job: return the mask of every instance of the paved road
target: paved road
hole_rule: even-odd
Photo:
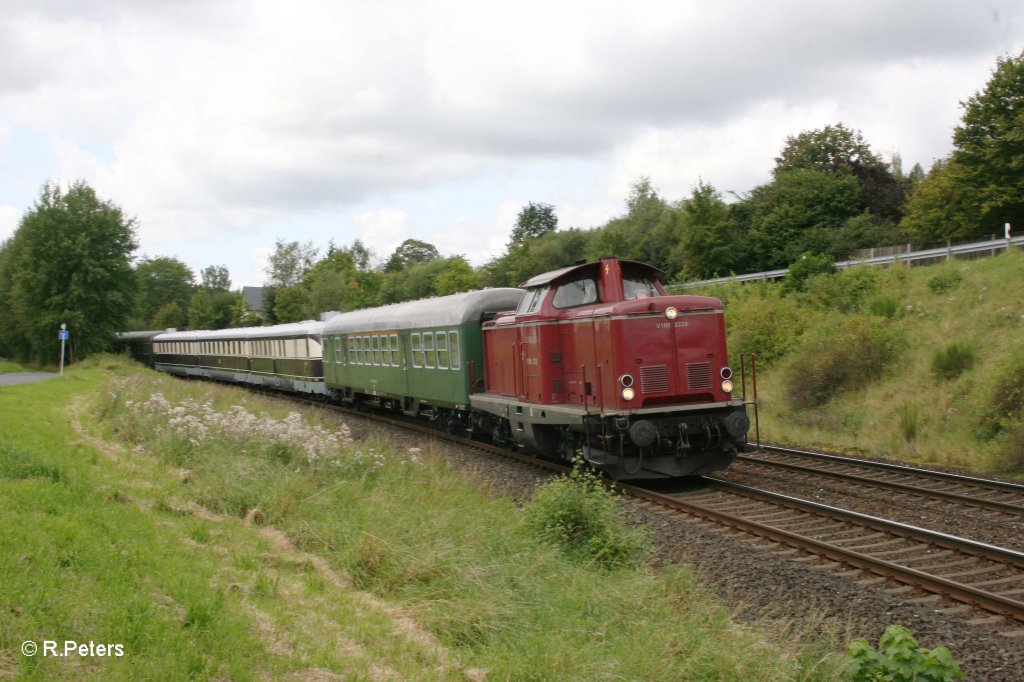
[[[38,381],[59,376],[55,373],[50,373],[36,372],[34,373],[14,373],[0,374],[0,386],[7,386]]]

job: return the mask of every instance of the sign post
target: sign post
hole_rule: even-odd
[[[62,323],[58,336],[61,343],[60,356],[60,376],[63,376],[65,343],[69,338],[69,332],[65,323]]]

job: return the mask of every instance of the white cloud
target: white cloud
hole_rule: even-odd
[[[379,259],[386,260],[395,249],[405,240],[412,237],[412,232],[408,223],[408,215],[404,210],[395,208],[384,208],[379,210],[361,211],[354,214],[352,219],[362,228],[358,238],[369,248],[373,249]]]
[[[286,238],[348,244],[358,235],[384,257],[407,237],[420,238],[479,262],[502,251],[516,213],[529,199],[554,203],[562,226],[592,227],[621,212],[631,182],[647,174],[670,200],[686,195],[699,176],[722,191],[745,192],[764,180],[787,135],[839,121],[862,131],[878,153],[901,152],[907,167],[946,154],[959,100],[983,86],[996,55],[1021,49],[1023,7],[1007,0],[936,3],[869,0],[842,6],[805,2],[567,1],[533,0],[501,5],[450,0],[416,2],[231,0],[175,2],[41,0],[14,5],[0,17],[0,151],[0,204],[28,206],[46,179],[84,179],[139,220],[143,250],[156,254],[199,242],[193,267],[235,259],[239,283],[247,244],[275,238],[264,230],[287,230]]]

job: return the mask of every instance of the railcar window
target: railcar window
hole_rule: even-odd
[[[434,368],[435,364],[434,343],[434,335],[430,332],[424,332],[423,337],[424,363],[425,368]]]
[[[365,364],[365,356],[363,344],[363,337],[355,337],[356,359],[356,364],[361,365]]]
[[[387,334],[380,337],[381,361],[382,366],[390,366],[391,362],[390,361],[391,354],[390,353],[390,338]]]
[[[449,365],[449,353],[446,333],[443,331],[439,331],[435,333],[436,339],[437,365],[438,369],[447,369]]]
[[[398,368],[401,364],[400,356],[399,337],[396,333],[395,334],[390,335],[390,343],[391,365]]]
[[[656,282],[650,278],[638,275],[633,276],[625,275],[623,279],[623,285],[625,300],[634,300],[639,298],[656,297],[661,295],[656,285]]]
[[[567,282],[558,286],[552,301],[555,308],[568,308],[596,302],[598,298],[596,282],[590,277],[585,277]]]
[[[379,366],[381,362],[380,336],[374,335],[371,339],[371,344],[373,356],[373,365]]]
[[[422,338],[420,333],[415,333],[411,335],[413,362],[413,368],[421,368],[424,364],[424,354],[422,342]]]
[[[451,365],[450,363],[451,369],[456,370],[460,369],[461,365],[461,356],[459,342],[459,331],[450,331],[448,334],[450,353]]]
[[[333,340],[335,341],[335,363],[342,364],[343,358],[342,342],[341,337],[337,337]]]
[[[349,364],[356,364],[356,350],[355,341],[354,337],[349,336],[347,339],[347,346],[348,358]]]
[[[521,301],[516,311],[518,315],[536,314],[539,310],[541,301],[546,290],[546,287],[535,287],[527,292]]]

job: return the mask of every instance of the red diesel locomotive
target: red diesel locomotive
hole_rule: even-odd
[[[570,460],[578,453],[616,479],[694,476],[727,467],[737,452],[746,449],[749,422],[743,401],[733,397],[733,374],[728,365],[722,304],[717,298],[667,295],[660,282],[661,270],[642,263],[609,258],[593,263],[579,264],[534,277],[522,285],[527,291],[515,312],[502,314],[483,324],[485,366],[482,390],[470,395],[475,428],[489,432],[495,441],[519,444],[545,456]]]

